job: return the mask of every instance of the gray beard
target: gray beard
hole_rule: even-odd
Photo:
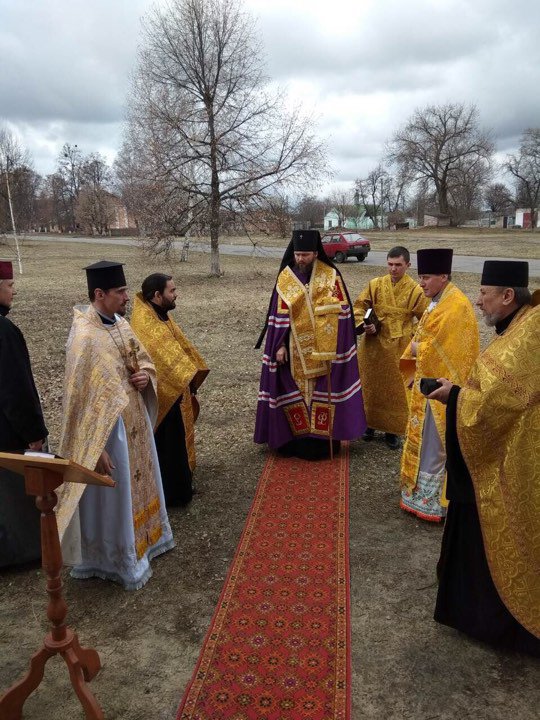
[[[493,327],[502,319],[495,314],[484,314],[483,317],[485,324],[489,327]]]

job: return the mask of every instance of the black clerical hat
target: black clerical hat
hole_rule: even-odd
[[[428,274],[451,274],[453,250],[445,248],[435,248],[433,249],[422,249],[417,251],[417,267],[419,275]]]
[[[86,272],[89,293],[98,288],[105,291],[114,288],[126,286],[126,281],[123,269],[123,263],[114,262],[102,260],[84,268]]]
[[[318,230],[294,230],[292,234],[292,239],[294,251],[301,252],[315,252],[318,250],[318,246],[320,242],[320,234]]]
[[[515,288],[519,287],[528,288],[528,277],[529,266],[527,261],[493,260],[488,260],[484,263],[481,281],[481,285],[490,286],[508,287]]]

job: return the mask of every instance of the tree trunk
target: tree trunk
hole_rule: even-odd
[[[213,112],[211,107],[208,107],[210,138],[211,137],[210,155],[211,165],[211,195],[210,218],[210,230],[211,260],[210,275],[219,278],[222,274],[220,267],[219,254],[220,207],[220,199],[219,176],[217,168],[217,150],[215,137]]]
[[[453,227],[454,221],[449,210],[448,197],[448,187],[446,182],[442,182],[438,185],[437,190],[439,209],[439,213],[448,217],[450,217],[450,223]]]
[[[186,234],[182,247],[181,253],[180,256],[180,262],[187,262],[188,260],[188,255],[190,244],[190,240],[189,235]]]

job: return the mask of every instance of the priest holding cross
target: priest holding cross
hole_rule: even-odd
[[[150,559],[173,547],[174,543],[165,507],[162,484],[153,436],[153,426],[157,413],[156,375],[153,363],[124,318],[129,299],[122,263],[102,261],[86,267],[90,306],[75,306],[73,324],[68,338],[60,454],[90,469],[112,476],[116,483],[116,488],[87,487],[73,485],[65,486],[59,502],[58,523],[66,561],[76,564],[71,574],[77,578],[100,577],[120,582],[127,589],[139,589],[151,576]]]

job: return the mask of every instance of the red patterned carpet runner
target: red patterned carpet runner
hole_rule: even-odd
[[[177,720],[348,720],[350,716],[350,617],[348,535],[348,446],[342,443],[341,454],[331,461],[310,462],[271,455],[266,462],[247,521],[192,679],[179,708]]]

